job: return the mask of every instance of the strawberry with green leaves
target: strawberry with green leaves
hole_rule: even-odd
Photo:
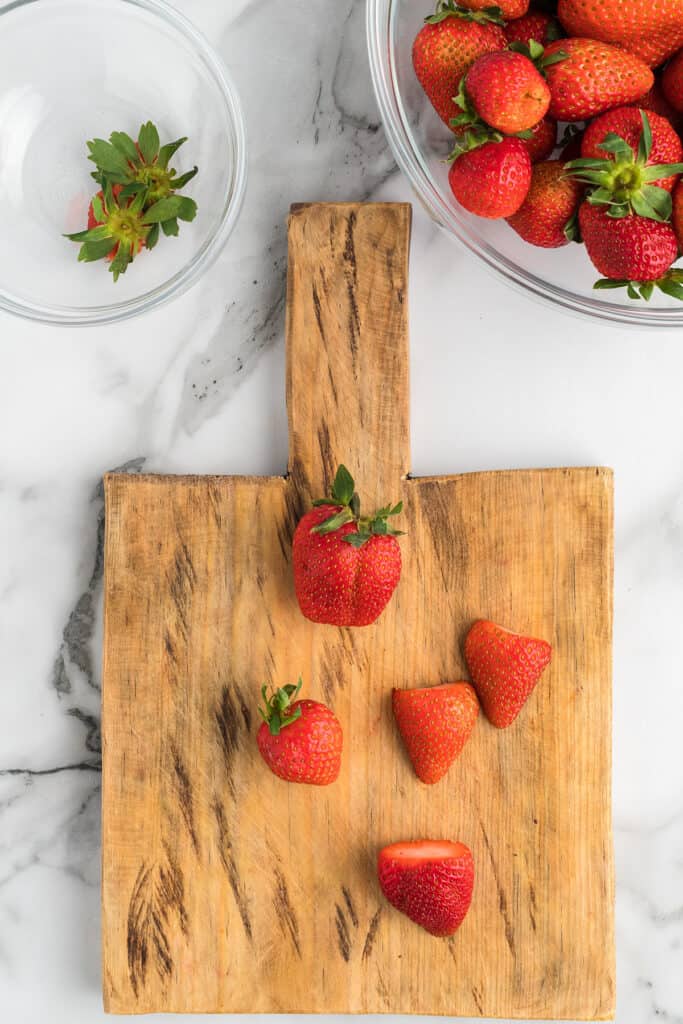
[[[546,116],[550,103],[550,92],[544,78],[530,58],[523,54],[510,49],[480,56],[468,71],[464,79],[464,86],[467,98],[477,116],[495,130],[509,135],[530,130]]]
[[[670,269],[678,256],[678,241],[671,223],[631,213],[619,218],[610,217],[608,207],[590,204],[586,200],[580,207],[578,220],[581,233],[589,257],[603,277],[593,285],[598,290],[626,288],[629,298],[649,300],[656,288],[679,300],[683,299],[683,270]]]
[[[336,475],[330,497],[314,502],[314,507],[301,518],[294,533],[293,544],[293,569],[295,590],[300,608],[305,617],[314,622],[345,627],[370,625],[375,622],[388,603],[399,581],[401,572],[401,553],[397,538],[403,533],[392,526],[392,519],[402,512],[402,502],[384,507],[369,516],[361,516],[360,500],[352,478],[345,466],[341,465]]]
[[[258,708],[263,721],[257,734],[257,745],[264,760],[274,774],[286,781],[320,786],[329,785],[337,779],[340,770],[343,742],[342,727],[335,715],[326,705],[310,699],[295,700],[303,684],[300,678],[297,684],[278,688],[269,696],[267,686],[262,687],[263,706]]]
[[[581,184],[566,174],[564,164],[558,160],[550,160],[537,163],[532,169],[531,185],[527,196],[519,210],[507,220],[510,225],[527,243],[544,248],[558,248],[574,240],[576,234],[574,221],[584,190]]]
[[[530,156],[523,140],[512,136],[499,136],[493,140],[480,143],[476,136],[468,131],[465,135],[465,144],[468,148],[457,149],[449,171],[448,178],[452,193],[461,206],[469,212],[485,218],[494,219],[509,217],[520,208],[529,190],[532,173]]]
[[[118,280],[142,249],[152,250],[162,234],[173,237],[179,233],[179,221],[190,222],[195,218],[197,210],[196,201],[178,193],[197,173],[197,167],[179,176],[169,164],[174,154],[186,140],[182,139],[161,146],[157,129],[150,121],[141,126],[137,142],[124,132],[113,132],[108,141],[97,139],[88,142],[89,158],[97,167],[91,174],[100,186],[88,208],[88,225],[85,230],[67,235],[70,240],[80,243],[79,262],[90,262],[104,259],[109,262],[114,281]]]

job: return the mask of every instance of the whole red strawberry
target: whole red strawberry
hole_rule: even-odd
[[[551,155],[555,147],[557,138],[557,123],[550,117],[546,117],[532,128],[530,136],[521,140],[527,150],[532,164],[545,160]]]
[[[527,46],[533,40],[544,46],[549,42],[559,39],[563,34],[561,27],[557,19],[547,12],[539,11],[531,11],[524,16],[509,22],[504,30],[508,43],[521,43]]]
[[[493,5],[487,0],[458,0],[459,6],[472,11],[485,11],[493,6],[498,8],[506,21],[514,19],[520,18],[527,13],[529,6],[530,0],[500,0],[497,4]]]
[[[683,112],[683,48],[672,57],[663,70],[661,80],[662,91],[666,100],[679,114]]]
[[[334,713],[325,705],[313,700],[294,700],[302,685],[301,678],[296,686],[290,685],[278,689],[269,697],[266,685],[261,689],[265,707],[258,709],[264,720],[257,734],[257,742],[260,753],[273,773],[286,781],[316,785],[328,785],[336,780],[340,771],[343,740],[342,728]]]
[[[469,683],[460,682],[406,690],[393,689],[392,697],[393,713],[418,779],[428,784],[436,783],[444,776],[455,759],[459,756],[473,729],[479,712],[479,705],[475,691]]]
[[[551,646],[546,641],[512,632],[488,620],[480,620],[473,625],[467,636],[464,649],[465,657],[476,691],[489,721],[498,728],[505,728],[514,722],[551,658]]]
[[[595,39],[614,44],[636,55],[651,67],[656,67],[683,44],[683,0],[574,0],[559,0],[558,15],[568,35]]]
[[[615,135],[625,141],[632,150],[631,158],[621,146],[618,153],[626,158],[622,166],[632,172],[635,167],[650,167],[657,165],[680,164],[683,171],[683,144],[667,119],[653,112],[646,113],[651,138],[648,142],[649,153],[643,165],[637,164],[636,156],[643,137],[644,121],[639,106],[627,106],[613,109],[597,117],[586,127],[583,137],[581,152],[583,158],[610,160],[613,164],[618,155],[604,148],[604,144],[610,135]],[[678,179],[678,173],[666,177],[649,180],[649,184],[671,191]]]
[[[545,80],[531,60],[521,53],[510,50],[480,56],[468,71],[465,80],[466,92],[475,112],[486,124],[503,133],[512,134],[530,129],[546,115],[550,102],[550,92]]]
[[[543,60],[547,80],[551,94],[550,114],[558,120],[573,121],[586,120],[613,107],[636,101],[650,89],[654,80],[652,72],[646,64],[633,55],[608,44],[586,38],[568,38],[550,43],[545,49]],[[562,54],[567,54],[563,59],[556,59]]]
[[[521,205],[529,189],[531,181],[531,163],[528,152],[522,140],[512,137],[506,137],[499,141],[487,142],[456,157],[449,170],[449,183],[454,196],[465,209],[479,216],[493,219],[511,216]]]
[[[672,216],[672,225],[678,239],[679,251],[683,254],[683,181],[679,181],[673,193]]]
[[[571,224],[579,206],[584,189],[581,184],[566,175],[563,163],[557,159],[536,164],[532,170],[531,186],[523,205],[508,221],[511,227],[526,241],[533,245],[548,248],[555,248],[568,244],[572,237]]]
[[[474,862],[470,849],[463,843],[447,841],[423,840],[411,842],[398,842],[383,848],[378,855],[378,876],[381,889],[386,898],[394,907],[428,932],[438,937],[452,936],[462,923],[470,907],[474,884]]]
[[[413,66],[417,77],[428,98],[443,121],[450,127],[450,121],[461,112],[452,99],[457,95],[461,79],[473,62],[482,54],[504,49],[506,41],[502,28],[502,19],[497,15],[484,12],[466,12],[447,0],[437,4],[436,14],[426,19],[426,23],[415,38],[412,50]]]
[[[588,255],[597,269],[608,281],[619,282],[619,286],[627,286],[631,283],[658,282],[678,257],[678,242],[671,224],[632,214],[617,218],[610,216],[609,207],[583,202],[579,210],[579,225]],[[643,295],[633,294],[633,286],[628,293],[633,298],[650,298],[651,288]],[[609,286],[598,282],[598,287]]]
[[[380,509],[372,517],[360,517],[360,500],[354,489],[354,481],[347,469],[341,465],[335,478],[331,498],[316,502],[314,508],[303,516],[296,528],[293,540],[293,566],[295,589],[301,611],[311,621],[338,626],[365,626],[375,622],[389,601],[399,581],[401,570],[401,553],[396,537],[403,534],[391,526],[389,520],[402,512],[402,503]]]

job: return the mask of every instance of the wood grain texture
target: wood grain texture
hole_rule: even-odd
[[[430,1013],[469,1016],[605,1019],[614,1011],[613,877],[610,798],[611,726],[612,478],[609,470],[592,468],[489,473],[440,478],[409,479],[407,309],[408,208],[401,205],[298,207],[291,217],[287,328],[290,471],[286,479],[110,476],[106,479],[103,837],[104,996],[107,1010],[130,1013],[157,1011]],[[313,625],[301,617],[292,591],[290,537],[304,503],[328,482],[339,459],[347,461],[371,500],[404,498],[404,572],[395,598],[376,625],[355,631]],[[390,688],[456,680],[466,675],[460,647],[468,624],[482,616],[548,638],[555,658],[516,724],[500,733],[481,719],[462,756],[442,782],[427,788],[416,779],[399,743],[390,712]],[[462,839],[472,847],[476,866],[475,896],[467,919],[453,940],[434,940],[382,901],[374,870],[377,849],[392,840],[421,837]],[[267,772],[254,743],[259,685],[293,680],[302,673],[308,695],[329,701],[345,726],[342,776],[327,789],[287,785]]]

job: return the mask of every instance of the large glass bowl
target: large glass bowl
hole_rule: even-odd
[[[219,254],[237,219],[245,187],[245,136],[237,94],[220,59],[193,25],[163,0],[0,0],[0,308],[36,321],[76,325],[118,321],[150,309],[187,289]],[[186,190],[199,204],[195,221],[182,225],[178,238],[162,237],[153,253],[142,252],[115,285],[105,263],[77,263],[78,246],[62,236],[85,227],[89,198],[94,189],[85,141],[121,129],[136,137],[140,124],[150,119],[157,124],[163,142],[189,136],[171,164],[181,171],[199,166],[199,173]]]
[[[411,51],[414,38],[434,4],[429,0],[367,0],[367,32],[371,72],[385,130],[397,162],[430,215],[451,237],[455,238],[510,284],[569,310],[605,320],[650,327],[683,327],[683,304],[656,291],[650,303],[637,302],[616,291],[598,292],[591,287],[599,275],[590,262],[583,247],[573,244],[552,251],[527,245],[504,221],[490,221],[467,214],[453,199],[447,182],[448,165],[444,162],[453,137],[434,111],[419,85],[412,68]]]

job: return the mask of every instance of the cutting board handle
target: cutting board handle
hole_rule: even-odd
[[[287,336],[287,398],[289,429],[289,473],[303,501],[327,494],[339,462],[347,464],[366,503],[386,503],[397,493],[400,478],[407,476],[410,467],[408,313],[407,293],[411,211],[410,204],[299,204],[292,206],[288,223]]]

